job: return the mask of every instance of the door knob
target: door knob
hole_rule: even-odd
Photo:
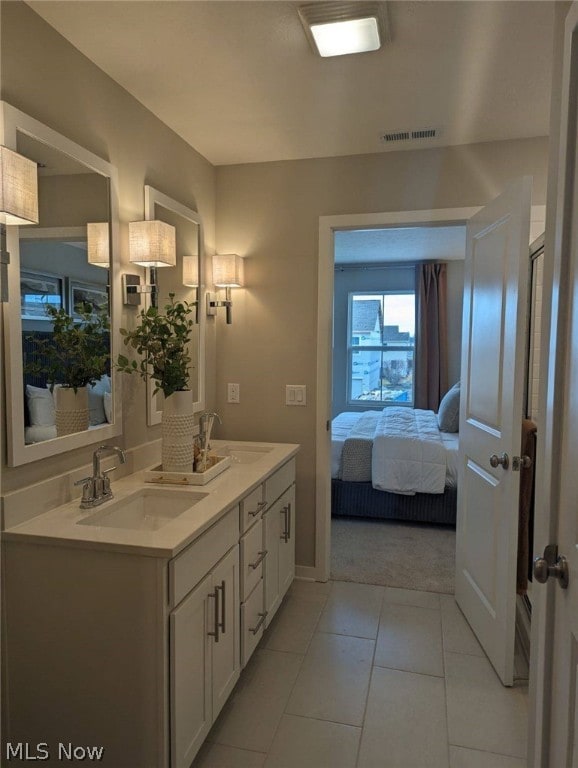
[[[509,465],[509,457],[507,453],[504,453],[500,456],[493,454],[491,455],[489,460],[490,464],[494,469],[501,465],[504,469],[508,469]]]
[[[558,555],[558,550],[557,545],[552,544],[545,546],[544,555],[535,557],[533,564],[533,574],[537,581],[545,584],[550,577],[556,578],[563,589],[568,588],[569,578],[569,572],[567,560],[564,556]]]

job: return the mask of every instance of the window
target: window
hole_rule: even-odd
[[[348,399],[351,404],[358,404],[363,401],[368,405],[389,403],[413,405],[414,401],[415,300],[415,293],[411,291],[349,294],[348,371]]]

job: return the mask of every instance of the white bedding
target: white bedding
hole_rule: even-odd
[[[433,411],[400,407],[389,407],[384,409],[377,424],[374,436],[372,455],[372,486],[378,490],[412,495],[418,493],[438,494],[444,492],[446,471],[446,450],[441,438],[436,416]]]
[[[351,437],[351,432],[354,428],[357,422],[363,417],[373,417],[374,423],[371,432],[368,436],[372,440],[375,429],[375,425],[380,414],[380,411],[366,411],[364,412],[344,412],[335,417],[332,421],[332,439],[331,474],[332,478],[340,478],[341,464],[341,457],[345,440]]]
[[[373,439],[375,428],[371,432],[371,420],[376,425],[383,411],[374,411],[360,412],[344,412],[337,415],[332,421],[332,440],[331,473],[332,478],[341,479],[341,464],[343,448],[346,439],[355,436]],[[445,485],[455,487],[457,483],[459,433],[445,433],[438,430],[445,452]],[[362,416],[361,426],[365,425],[365,432],[356,425]]]

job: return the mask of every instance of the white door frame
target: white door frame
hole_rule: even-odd
[[[330,431],[332,392],[333,302],[334,284],[334,231],[351,229],[429,225],[464,225],[482,206],[473,207],[335,215],[319,217],[318,302],[316,414],[316,496],[315,529],[315,565],[311,567],[297,567],[297,576],[327,582],[330,574],[331,543],[331,523]],[[532,206],[531,225],[540,228],[545,219],[545,205]]]
[[[334,231],[339,230],[384,227],[394,227],[428,225],[464,225],[467,220],[478,211],[479,207],[387,212],[364,214],[349,214],[319,217],[318,301],[316,423],[316,518],[315,567],[307,575],[311,578],[327,582],[330,572],[331,546],[330,542],[331,522],[330,431],[327,424],[331,421],[332,387],[333,308],[334,280]]]

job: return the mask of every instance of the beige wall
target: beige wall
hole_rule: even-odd
[[[120,257],[127,270],[128,222],[144,218],[144,184],[149,184],[200,212],[204,222],[206,248],[212,253],[215,237],[215,168],[79,52],[21,1],[1,3],[1,98],[112,163],[119,169],[120,231]],[[2,462],[2,491],[6,492],[88,463],[92,454],[91,447],[21,467],[9,468]],[[144,388],[139,380],[125,377],[123,403],[123,446],[129,448],[160,437],[160,427],[147,428]],[[208,321],[208,401],[210,406],[214,398],[215,323]],[[133,313],[120,319],[124,326],[131,322]],[[7,434],[3,422],[2,435]]]
[[[314,565],[315,509],[315,410],[317,309],[317,257],[319,217],[329,215],[416,210],[483,205],[498,194],[510,180],[525,174],[534,175],[534,203],[544,204],[546,192],[547,138],[540,138],[428,150],[396,152],[362,156],[217,167],[217,251],[246,255],[246,288],[235,305],[233,325],[225,327],[219,319],[219,341],[217,365],[217,410],[222,414],[226,436],[232,438],[289,441],[303,445],[297,461],[297,562],[302,565]],[[285,407],[284,388],[287,384],[307,384],[307,407]],[[226,382],[236,382],[241,384],[241,404],[226,404]],[[451,344],[457,344],[457,326]]]
[[[545,203],[547,139],[530,139],[433,150],[410,151],[351,157],[222,167],[216,169],[62,38],[21,1],[2,3],[1,97],[116,165],[120,173],[121,261],[127,263],[127,222],[143,216],[143,184],[148,183],[199,211],[205,222],[207,249],[212,252],[218,230],[218,249],[247,255],[246,272],[247,289],[237,293],[232,326],[226,326],[221,315],[216,322],[219,344],[217,354],[214,320],[208,322],[207,371],[208,404],[223,415],[222,435],[232,438],[299,442],[303,447],[298,460],[298,521],[297,562],[306,566],[314,563],[315,414],[317,294],[317,237],[319,216],[326,215],[482,205],[500,192],[508,180],[524,174],[535,175],[535,203]],[[129,448],[159,436],[158,428],[146,428],[144,389],[137,381],[125,380],[123,403],[124,445]],[[4,492],[89,462],[90,448],[20,468],[2,468]],[[286,383],[307,385],[308,407],[302,408],[284,406]],[[226,404],[226,382],[241,383],[241,404]]]

